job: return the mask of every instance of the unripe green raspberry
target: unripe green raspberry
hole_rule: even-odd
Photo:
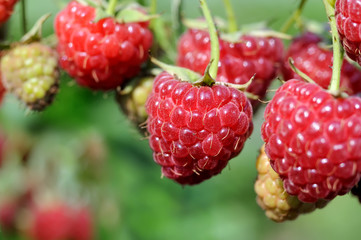
[[[56,52],[49,47],[40,43],[36,42],[25,45],[19,45],[10,50],[1,60],[1,69],[4,86],[8,91],[13,93],[31,109],[34,110],[42,110],[52,102],[54,97],[57,92],[59,83],[59,75]]]
[[[257,202],[260,207],[265,210],[266,216],[272,220],[277,222],[281,222],[287,220],[292,220],[298,217],[298,215],[314,211],[316,208],[320,208],[324,207],[327,203],[327,201],[322,199],[314,203],[306,203],[302,202],[295,196],[291,196],[284,190],[282,181],[278,174],[271,167],[269,159],[264,151],[264,145],[261,149],[260,154],[257,160],[256,166],[258,173],[258,177],[254,187],[257,194]]]
[[[145,109],[145,104],[149,94],[151,93],[154,77],[144,77],[139,79],[132,85],[128,85],[123,91],[117,92],[116,99],[122,109],[130,120],[139,127],[141,132],[146,131],[140,125],[144,124],[148,116],[148,115]]]

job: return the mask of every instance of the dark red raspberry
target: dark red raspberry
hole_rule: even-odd
[[[167,177],[176,181],[181,184],[196,184],[221,172],[231,158],[239,154],[246,140],[251,134],[253,129],[252,116],[252,108],[250,102],[242,92],[233,88],[218,85],[197,87],[190,83],[177,80],[169,73],[163,72],[155,78],[152,92],[147,101],[146,108],[148,115],[148,130],[150,134],[149,140],[155,162],[162,166],[162,174]]]
[[[15,3],[16,5],[17,0],[0,0],[0,25],[1,25],[8,20],[8,19],[12,14]]]
[[[303,79],[293,71],[290,66],[288,60],[291,57],[294,61],[294,66],[307,75],[323,88],[328,90],[332,74],[333,56],[332,49],[326,49],[319,45],[322,43],[322,38],[315,34],[310,32],[307,32],[293,40],[285,56],[285,60],[281,70],[285,80],[292,79]],[[346,92],[352,95],[361,91],[361,71],[351,64],[346,60],[344,59],[341,70],[341,85],[340,87],[341,91]]]
[[[255,74],[255,78],[252,83],[247,89],[247,91],[263,98],[272,80],[277,76],[278,68],[282,61],[283,49],[283,44],[281,40],[273,37],[257,37],[245,35],[239,38],[239,42],[235,43],[220,39],[220,54],[219,69],[217,77],[217,81],[239,84],[247,83]],[[177,65],[188,68],[201,74],[203,74],[210,60],[210,40],[208,32],[201,30],[191,29],[182,35],[178,43],[178,52]],[[259,101],[254,100],[251,102],[253,106]]]
[[[89,6],[84,6],[77,2],[73,1],[55,17],[55,31],[58,38],[58,50],[60,57],[60,64],[70,75],[76,79],[79,84],[96,90],[107,90],[112,89],[120,85],[128,79],[138,74],[141,65],[148,57],[148,52],[152,43],[152,35],[148,27],[149,22],[118,23],[112,18],[108,17],[95,22],[94,21],[96,10]]]
[[[361,51],[360,53],[361,45],[361,0],[337,0],[335,7],[335,14],[337,26],[341,41],[346,52],[349,57],[360,65],[361,65]]]
[[[301,201],[308,202],[314,202],[321,198],[329,200],[336,196],[347,193],[359,181],[361,173],[361,98],[357,97],[341,98],[336,98],[317,85],[297,80],[289,80],[279,88],[271,102],[267,105],[264,115],[265,121],[262,126],[262,137],[266,144],[266,152],[271,161],[271,165],[284,181],[284,187],[289,194],[298,196]]]

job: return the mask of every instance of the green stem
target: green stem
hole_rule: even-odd
[[[341,44],[339,36],[337,29],[335,17],[335,9],[330,4],[328,0],[323,0],[331,28],[332,37],[333,45],[333,60],[332,75],[331,82],[329,87],[329,91],[332,93],[338,95],[340,86],[341,68],[343,60],[343,53]]]
[[[150,14],[153,15],[157,14],[157,0],[151,0],[150,7]]]
[[[26,7],[25,0],[21,0],[21,14],[22,30],[24,36],[27,32],[27,24],[26,11]]]
[[[202,11],[207,23],[210,36],[211,44],[211,65],[209,71],[210,76],[214,79],[216,79],[217,74],[218,70],[218,64],[220,56],[219,45],[218,37],[217,35],[217,31],[214,23],[209,9],[205,0],[200,0],[201,7]]]
[[[176,35],[177,39],[179,38],[179,37],[182,33],[184,29],[183,30],[182,19],[182,12],[183,0],[173,0],[172,5],[171,11],[172,13],[172,28]]]
[[[281,32],[285,33],[290,29],[294,22],[298,22],[306,2],[308,1],[306,0],[301,0],[301,1],[298,7],[291,16],[282,27],[280,31]]]
[[[113,16],[114,14],[115,16],[115,11],[117,4],[117,0],[109,0],[109,2],[108,6],[106,10],[106,14],[107,12],[108,14]]]
[[[227,16],[228,22],[228,31],[229,33],[233,33],[238,31],[238,28],[234,12],[232,7],[232,3],[231,5],[230,0],[223,0]]]

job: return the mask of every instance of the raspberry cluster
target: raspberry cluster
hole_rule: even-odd
[[[330,200],[339,195],[347,193],[359,181],[361,174],[361,154],[359,150],[361,146],[361,99],[357,97],[336,98],[317,85],[296,80],[289,80],[278,89],[270,103],[266,107],[264,115],[265,120],[262,126],[262,137],[266,144],[266,152],[271,160],[271,165],[284,181],[284,188],[289,194],[298,196],[302,202],[314,202],[321,198]]]
[[[280,39],[272,37],[256,37],[248,35],[242,35],[236,43],[221,39],[219,40],[220,48],[220,54],[219,69],[216,81],[238,84],[243,84],[248,82],[253,76],[255,77],[251,84],[247,89],[247,91],[256,95],[261,99],[265,96],[268,87],[273,79],[277,76],[278,70],[283,58],[283,44]],[[182,35],[178,43],[178,52],[177,65],[190,69],[199,73],[203,74],[210,60],[210,38],[208,32],[202,30],[190,29]],[[255,106],[258,101],[253,100],[251,105]]]
[[[164,72],[155,78],[152,92],[147,101],[146,108],[148,115],[148,130],[150,134],[149,143],[153,151],[153,158],[162,168],[163,175],[182,184],[196,184],[221,172],[231,158],[239,154],[243,147],[246,140],[251,134],[253,129],[252,116],[252,108],[249,101],[241,91],[223,86],[215,85],[211,87],[205,86],[198,87],[186,82],[182,82],[176,79],[170,73]]]
[[[108,17],[95,22],[96,13],[96,9],[92,7],[83,5],[75,1],[71,1],[56,17],[55,22],[55,32],[58,38],[58,52],[60,56],[60,65],[64,69],[81,85],[97,90],[109,90],[121,85],[127,80],[137,75],[140,70],[141,65],[148,57],[148,52],[152,44],[152,34],[148,28],[149,22],[118,23],[114,18]]]

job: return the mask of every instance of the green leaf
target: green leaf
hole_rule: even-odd
[[[145,22],[155,18],[159,17],[159,15],[148,15],[136,9],[128,7],[122,10],[116,15],[116,19],[117,21],[122,23],[139,22]]]
[[[201,75],[191,70],[186,68],[169,65],[158,60],[152,57],[151,60],[153,63],[157,65],[165,71],[173,75],[175,75],[173,76],[181,81],[185,81],[193,83],[199,81],[197,80],[201,79]]]
[[[190,29],[194,29],[207,30],[208,28],[207,22],[203,19],[183,19],[183,21],[182,21],[185,26]],[[218,27],[216,28],[222,30],[220,31],[225,31],[227,28],[227,24],[225,20],[221,18],[217,17],[214,17],[214,21],[216,26]]]

